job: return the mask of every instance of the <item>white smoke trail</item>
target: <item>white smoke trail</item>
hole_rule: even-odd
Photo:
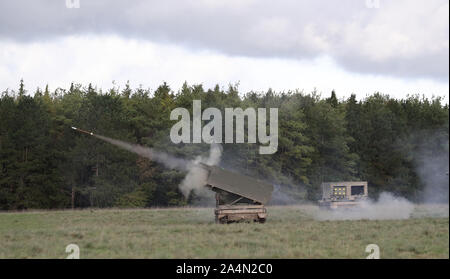
[[[219,164],[222,152],[222,147],[218,144],[211,144],[209,157],[206,158],[199,156],[194,160],[186,160],[172,156],[164,152],[158,151],[152,148],[142,146],[137,144],[133,144],[99,135],[93,135],[96,137],[121,148],[162,164],[168,168],[182,170],[188,172],[180,184],[179,188],[183,195],[187,198],[192,191],[195,190],[197,194],[205,196],[208,195],[204,191],[207,178],[207,170],[200,166],[199,163],[203,163],[211,166]]]
[[[93,135],[96,137],[119,147],[126,150],[137,154],[141,156],[157,162],[162,164],[171,169],[188,170],[189,166],[191,162],[187,160],[175,157],[163,152],[155,150],[152,148],[145,147],[137,144],[133,144],[118,140],[99,135]]]

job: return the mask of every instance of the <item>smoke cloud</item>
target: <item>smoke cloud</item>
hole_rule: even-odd
[[[306,204],[306,189],[300,185],[297,185],[293,183],[287,184],[281,184],[273,183],[274,188],[270,202],[270,205],[285,205]]]

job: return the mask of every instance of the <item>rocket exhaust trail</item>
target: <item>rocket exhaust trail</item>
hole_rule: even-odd
[[[161,163],[167,167],[172,169],[187,170],[192,163],[193,162],[180,158],[174,157],[164,152],[158,151],[151,148],[146,147],[110,138],[96,134],[92,132],[86,131],[73,126],[71,128],[74,130],[90,135],[107,142],[126,150],[137,154],[141,156],[157,162]]]
[[[160,163],[171,169],[185,170],[189,169],[189,167],[192,163],[190,161],[172,156],[164,152],[159,151],[152,148],[146,147],[136,144],[129,143],[99,135],[95,134],[94,136],[97,138],[110,143],[123,149],[134,153],[138,155]]]

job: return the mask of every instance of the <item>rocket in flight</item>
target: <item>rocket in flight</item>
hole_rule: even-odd
[[[93,132],[89,132],[78,128],[72,126],[71,128],[77,131],[91,135],[91,136],[95,134]]]

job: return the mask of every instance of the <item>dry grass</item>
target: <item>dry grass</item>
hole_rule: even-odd
[[[379,246],[381,258],[449,258],[449,230],[448,205],[446,210],[417,207],[412,219],[400,220],[362,220],[340,221],[317,221],[312,217],[317,210],[314,206],[269,207],[269,217],[266,223],[214,225],[213,208],[140,209],[134,210],[111,209],[103,210],[57,211],[44,211],[0,213],[0,258],[65,258],[68,254],[64,252],[67,245],[73,243],[79,245],[81,258],[366,258],[365,247],[373,242]]]

